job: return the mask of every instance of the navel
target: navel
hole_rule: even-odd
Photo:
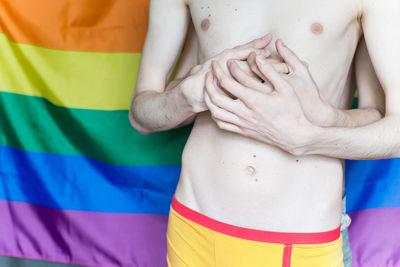
[[[317,35],[319,35],[323,33],[324,29],[322,25],[320,23],[316,22],[312,24],[311,24],[310,28],[311,32]]]
[[[256,171],[254,167],[252,166],[247,166],[246,169],[247,174],[251,176],[253,176],[254,175]]]
[[[201,28],[203,31],[207,31],[209,28],[211,23],[209,19],[208,18],[204,19],[201,23]]]

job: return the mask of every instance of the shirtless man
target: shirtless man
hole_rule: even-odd
[[[359,110],[349,110],[346,112],[352,112],[350,123],[340,125],[348,128],[357,124],[368,124],[380,119],[385,112],[384,94],[372,65],[364,39],[358,45],[355,57],[354,68],[352,75],[354,83],[349,84],[350,88],[357,88],[359,96],[358,107]],[[170,83],[173,84],[180,81],[189,75],[190,71],[195,65],[199,64],[197,56],[198,54],[198,44],[194,28],[190,28],[182,55],[175,76],[175,80]],[[343,240],[342,246],[344,267],[352,267],[352,255],[348,238],[348,233],[347,229],[350,224],[350,219],[346,212],[346,202],[344,197],[342,204],[343,214],[341,221],[341,233]],[[243,61],[236,61],[253,77],[257,76],[245,65],[243,65]],[[353,117],[355,112],[360,112],[361,109],[365,116],[362,118]],[[288,66],[277,65],[284,71]],[[332,126],[339,126],[337,125],[329,125]]]
[[[363,0],[326,2],[314,1],[269,2],[261,1],[212,1],[156,0],[150,4],[150,21],[130,117],[134,127],[142,133],[171,129],[197,118],[183,154],[181,177],[171,211],[168,239],[169,243],[168,259],[171,266],[290,266],[341,266],[340,239],[338,233],[343,172],[343,165],[340,160],[314,154],[342,157],[363,158],[370,154],[363,152],[356,153],[343,149],[315,146],[315,153],[309,137],[327,131],[310,123],[299,111],[299,105],[276,97],[267,107],[278,112],[281,116],[261,116],[259,122],[272,121],[277,130],[260,138],[248,138],[228,132],[238,128],[227,129],[212,110],[214,121],[205,110],[221,96],[212,85],[212,74],[207,76],[208,105],[204,103],[202,69],[209,67],[209,59],[213,57],[221,64],[213,64],[214,73],[224,87],[240,99],[234,101],[244,111],[256,98],[243,99],[244,93],[238,91],[236,86],[227,86],[219,65],[223,67],[229,57],[243,59],[251,47],[260,54],[259,49],[268,43],[268,37],[238,48],[238,55],[229,50],[220,54],[224,50],[269,32],[282,39],[309,63],[310,72],[321,89],[321,95],[335,107],[347,107],[351,96],[347,80],[356,47],[363,31],[374,63],[388,99],[386,114],[392,115],[359,130],[370,131],[398,120],[395,103],[400,93],[394,89],[399,83],[392,65],[385,64],[399,58],[398,51],[389,49],[400,45],[399,35],[386,25],[400,24],[396,15],[400,4],[394,0],[381,1]],[[202,66],[173,87],[166,91],[166,82],[182,46],[190,16],[190,12],[199,40],[199,58]],[[278,96],[287,91],[287,85],[281,86],[276,84],[280,77],[271,69],[271,64],[257,64],[260,70],[272,85]],[[308,73],[293,63],[293,54],[278,41],[278,52],[286,60],[288,58],[297,78]],[[326,135],[340,134],[339,140],[352,140],[348,147],[360,147],[359,141],[345,135],[355,130],[332,129]],[[393,156],[378,149],[374,157]],[[388,49],[378,47],[383,40]],[[298,129],[289,136],[287,129]],[[296,155],[288,153],[278,147],[283,148]],[[378,136],[376,132],[367,136]],[[286,133],[278,128],[286,128]],[[287,93],[284,98],[291,99]],[[301,156],[306,153],[315,155]]]

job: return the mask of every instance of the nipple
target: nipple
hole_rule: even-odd
[[[311,24],[310,28],[311,32],[317,35],[318,35],[322,34],[324,29],[322,25],[320,23],[316,22],[312,24]]]
[[[207,31],[209,29],[210,25],[211,24],[209,19],[207,18],[205,19],[201,22],[201,28],[203,31]]]

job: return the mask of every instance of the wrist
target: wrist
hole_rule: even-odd
[[[317,154],[317,149],[319,145],[323,142],[324,134],[327,128],[321,127],[313,124],[309,124],[305,132],[305,136],[303,144],[297,147],[291,151],[292,154],[298,156],[302,156],[313,155]]]
[[[326,102],[325,101],[320,109],[320,119],[316,122],[316,126],[323,127],[332,127],[336,126],[339,114],[338,113],[338,109]]]
[[[183,109],[185,110],[192,115],[198,113],[202,111],[200,106],[196,100],[193,90],[194,83],[192,77],[187,77],[178,84],[176,88],[177,91],[179,96],[179,102],[183,104]]]

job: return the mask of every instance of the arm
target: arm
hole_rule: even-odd
[[[358,91],[358,109],[343,110],[331,107],[333,112],[332,111],[330,119],[327,119],[328,123],[327,127],[354,127],[366,125],[376,121],[382,118],[385,112],[385,95],[377,77],[371,62],[364,38],[362,39],[357,49],[355,57],[355,67],[356,87]]]
[[[312,124],[322,127],[354,127],[366,125],[376,121],[382,118],[384,113],[384,93],[377,78],[372,65],[364,39],[363,38],[360,42],[355,55],[355,72],[357,87],[359,95],[358,109],[340,109],[332,105],[321,96],[319,89],[313,80],[310,73],[306,73],[306,77],[302,77],[304,82],[298,83],[304,86],[293,86],[293,90],[296,92],[305,115]],[[289,55],[277,47],[278,51],[283,58],[289,61],[294,60],[300,61],[291,50]],[[250,66],[253,71],[257,71],[258,75],[263,76],[254,60],[250,62],[251,55],[248,60]],[[233,64],[230,70],[234,77],[239,80],[235,75],[238,71]],[[245,82],[245,78],[240,80],[243,85]],[[304,62],[300,62],[303,64],[307,66]],[[296,82],[294,77],[293,81]]]
[[[149,27],[143,49],[139,72],[134,94],[132,99],[129,117],[133,127],[143,134],[173,128],[193,114],[188,105],[185,105],[186,101],[179,85],[179,84],[167,91],[165,90],[168,79],[179,56],[183,45],[189,23],[190,17],[184,0],[152,0],[150,3]]]
[[[246,86],[246,77],[237,65],[231,62],[229,69],[235,80],[226,75],[216,63],[213,72],[219,82],[234,95],[238,97],[238,101],[233,102],[218,93],[212,82],[212,75],[208,75],[206,103],[208,107],[220,128],[226,130],[244,135],[268,144],[274,145],[295,155],[303,155],[320,154],[338,158],[367,159],[390,157],[399,155],[400,141],[394,140],[399,130],[399,124],[397,116],[388,115],[388,109],[384,118],[373,123],[375,117],[358,120],[338,120],[344,124],[342,128],[326,127],[321,127],[310,122],[309,116],[314,116],[312,110],[318,113],[321,109],[321,99],[318,88],[312,78],[307,65],[303,62],[288,48],[280,40],[276,44],[278,52],[294,72],[290,75],[281,75],[267,62],[258,56],[256,61],[257,67],[264,79],[270,81],[274,89],[273,93],[261,94],[255,90],[248,90],[253,87]],[[371,99],[380,89],[374,88],[372,83],[361,91],[372,90],[368,97],[361,98],[361,105],[367,107],[381,107],[383,102],[381,98],[371,103]],[[365,126],[355,127],[347,127],[355,122],[369,124]],[[388,120],[390,116],[393,124],[385,122],[387,128],[383,127],[381,123]],[[395,62],[387,59],[387,67]],[[304,107],[311,107],[310,112],[305,112]],[[315,103],[319,104],[317,110],[312,108]],[[370,114],[370,109],[359,112]],[[338,139],[338,134],[342,134],[342,139]],[[365,70],[359,70],[360,74],[365,73]],[[382,133],[387,133],[384,139]],[[371,138],[375,143],[370,143]],[[391,79],[397,79],[394,75]],[[371,80],[376,82],[376,78]]]
[[[317,134],[315,137],[317,142],[299,153],[307,154],[321,154],[339,158],[358,159],[371,159],[400,157],[400,84],[399,69],[398,65],[400,61],[400,33],[397,28],[400,23],[400,1],[396,0],[385,0],[379,1],[369,0],[365,0],[363,5],[362,24],[366,43],[374,66],[378,77],[385,93],[386,106],[385,117],[376,122],[362,127],[348,128],[334,128],[318,129]]]
[[[187,36],[184,47],[179,64],[178,64],[174,78],[167,86],[166,91],[176,87],[187,77],[191,75],[189,74],[196,71],[192,69],[198,65],[198,42],[195,30],[193,24],[191,23]],[[175,127],[181,127],[193,123],[198,113],[194,113],[178,125]]]
[[[327,124],[333,122],[342,127],[354,127],[358,125],[366,125],[378,120],[384,107],[384,96],[369,59],[365,43],[361,42],[356,61],[356,65],[361,66],[357,71],[357,78],[360,97],[359,105],[361,109],[354,111],[336,109],[320,96],[318,88],[313,80],[306,64],[299,59],[294,53],[281,42],[277,40],[276,47],[278,52],[286,63],[292,70],[293,74],[287,75],[288,69],[280,74],[272,63],[262,59],[262,65],[255,55],[250,55],[247,60],[250,68],[265,80],[270,80],[270,84],[258,84],[265,89],[258,90],[250,83],[251,77],[234,61],[229,62],[230,77],[220,68],[219,64],[214,64],[214,75],[224,88],[239,99],[233,101],[220,94],[213,84],[210,75],[206,87],[206,103],[217,125],[222,129],[234,132],[280,148],[294,154],[301,153],[300,149],[306,149],[316,143],[315,135],[318,129],[335,126]],[[342,114],[342,119],[328,121],[327,116],[336,113],[326,111],[336,111],[337,115]]]
[[[191,54],[189,59],[184,59],[175,79],[167,87],[167,81],[181,51],[189,20],[188,10],[183,0],[152,0],[150,4],[150,11],[149,26],[143,51],[136,88],[132,100],[130,112],[130,121],[133,127],[143,134],[175,128],[191,122],[197,113],[207,110],[204,101],[204,74],[210,69],[211,60],[216,60],[223,65],[230,57],[241,60],[246,59],[251,52],[261,54],[272,39],[272,35],[267,35],[240,46],[226,50],[200,65],[193,67],[187,75],[187,67],[195,62],[191,51],[197,49],[197,41],[189,38],[196,35],[192,29],[189,33],[187,54]]]

